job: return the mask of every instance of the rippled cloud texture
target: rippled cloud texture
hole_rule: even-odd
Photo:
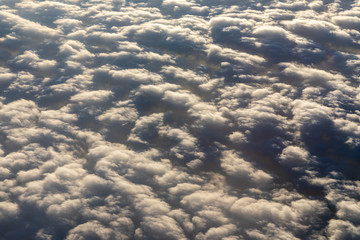
[[[39,1],[25,0],[1,0],[0,12],[0,239],[68,239],[167,239],[222,239],[226,240],[247,239],[317,239],[360,239],[360,77],[360,1],[318,0],[314,1],[168,0],[86,0]]]

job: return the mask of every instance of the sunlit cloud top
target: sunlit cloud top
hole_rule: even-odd
[[[329,239],[333,240],[360,239],[360,89],[360,1],[318,0],[314,1],[162,0],[147,1],[135,0],[55,0],[51,1],[1,0],[0,12],[0,239],[67,239],[149,239],[239,240],[244,239]]]

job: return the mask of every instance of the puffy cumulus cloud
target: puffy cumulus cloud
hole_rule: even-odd
[[[134,84],[137,85],[149,83],[162,82],[162,76],[156,73],[150,72],[143,68],[119,69],[115,66],[109,66],[105,65],[95,70],[94,76],[93,80],[96,85],[101,88],[108,88],[112,89],[112,88],[116,89],[115,86],[121,89],[127,87],[132,88]]]
[[[89,1],[69,0],[36,1],[28,0],[3,0],[0,11],[0,239],[232,239],[358,239],[360,235],[360,188],[359,177],[360,127],[359,54],[360,26],[359,1],[284,0],[239,2],[235,0],[163,0],[153,1],[93,0]]]
[[[187,14],[191,13],[197,15],[205,15],[209,13],[209,7],[207,6],[203,6],[195,1],[179,0],[166,0],[162,2],[162,6],[166,9],[171,11],[176,14],[176,13],[181,14],[187,13]]]
[[[56,66],[56,61],[54,60],[46,60],[40,59],[38,55],[34,52],[30,51],[25,51],[24,53],[15,57],[12,61],[13,64],[18,65],[18,67],[25,69],[28,67],[32,68],[36,71],[47,73],[53,72]]]
[[[196,235],[197,239],[238,239],[238,237],[236,236],[231,236],[232,233],[236,231],[236,226],[233,224],[229,224],[214,228],[216,227],[211,228],[207,231],[205,235],[201,234]]]
[[[306,9],[307,7],[307,2],[305,1],[287,1],[283,2],[275,2],[273,5],[274,7],[282,9],[289,9],[293,11],[297,11]]]
[[[15,79],[17,75],[11,72],[9,69],[5,68],[1,68],[0,82],[0,86],[5,86],[9,84]]]
[[[43,25],[38,22],[29,20],[23,17],[18,15],[9,9],[4,10],[6,11],[2,11],[1,15],[0,15],[2,23],[6,26],[3,27],[8,27],[10,31],[14,30],[17,37],[20,38],[20,41],[26,39],[26,41],[33,41],[47,39],[45,38],[59,36],[60,31],[54,29]]]
[[[183,85],[184,84],[186,83],[197,86],[208,82],[209,81],[208,76],[199,74],[191,70],[179,68],[180,67],[170,66],[164,66],[162,70],[162,72],[165,76],[171,80],[171,78],[176,79],[179,81],[184,81]]]
[[[137,111],[132,104],[127,101],[121,102],[123,101],[118,102],[114,107],[107,110],[97,117],[100,121],[107,125],[108,124],[113,124],[119,126],[118,124],[125,125],[132,122],[136,121],[138,117],[138,113]]]
[[[344,81],[344,77],[340,74],[336,74],[330,73],[326,71],[318,69],[303,67],[305,66],[299,66],[287,63],[285,63],[280,65],[284,67],[284,69],[282,72],[283,76],[287,79],[290,79],[287,81],[291,81],[301,80],[301,84],[305,84],[307,83],[311,86],[317,87],[330,88],[334,87],[336,86],[332,86],[340,81]]]
[[[315,20],[296,19],[291,21],[284,23],[287,28],[291,31],[302,36],[307,37],[317,42],[327,44],[338,44],[341,46],[348,47],[352,48],[357,46],[357,41],[351,37],[350,33],[336,26],[329,21]]]
[[[166,127],[162,127],[161,129],[160,127],[159,135],[169,139],[169,141],[174,141],[174,147],[170,148],[170,152],[174,154],[177,158],[182,159],[191,157],[197,159],[197,158],[201,158],[205,155],[199,150],[199,145],[197,139],[193,136],[187,132],[181,129],[178,129]]]
[[[82,62],[86,60],[90,59],[94,57],[94,54],[90,53],[86,48],[83,43],[73,40],[69,40],[67,41],[59,47],[59,54],[66,56],[68,56],[69,59],[73,61],[80,61]]]
[[[3,129],[6,129],[6,126],[9,126],[9,129],[12,129],[16,127],[30,127],[35,124],[39,116],[39,112],[38,108],[34,102],[33,101],[21,99],[21,100],[10,102],[12,103],[2,105],[1,114]]]
[[[126,64],[130,66],[136,66],[139,64],[145,64],[151,61],[154,67],[156,62],[160,65],[170,63],[174,63],[173,57],[168,54],[161,54],[154,52],[150,51],[146,51],[138,46],[131,43],[125,44],[119,46],[119,52],[104,53],[100,53],[99,56],[100,61],[105,62],[116,64],[122,64],[120,65]]]
[[[233,178],[237,178],[241,181],[249,181],[255,185],[260,186],[263,184],[268,184],[272,179],[271,175],[263,171],[253,168],[252,164],[242,159],[233,152],[229,151],[224,151],[221,161],[221,166],[226,173]]]
[[[134,127],[131,130],[131,132],[129,136],[129,140],[134,141],[140,142],[141,143],[145,143],[150,141],[158,135],[158,131],[160,126],[163,125],[163,119],[164,115],[161,113],[154,113],[154,114],[147,116],[140,117],[136,122]]]
[[[306,150],[301,148],[297,146],[288,146],[282,150],[282,152],[279,157],[280,163],[282,164],[296,167],[310,164],[313,161]]]
[[[332,18],[332,21],[336,24],[344,28],[355,29],[359,30],[360,19],[358,17],[350,16],[336,16]]]
[[[151,47],[166,49],[168,51],[173,52],[178,54],[183,53],[190,53],[191,51],[198,52],[203,52],[204,44],[209,41],[201,35],[201,31],[197,31],[196,29],[192,29],[186,26],[178,26],[178,23],[175,21],[168,21],[164,20],[162,21],[152,21],[144,23],[140,25],[134,25],[128,26],[123,29],[120,34],[124,35],[124,37],[128,39],[132,39],[146,46]]]
[[[311,212],[312,207],[316,207],[320,212],[325,210],[325,206],[318,205],[322,203],[318,203],[304,199],[292,202],[290,206],[274,202],[269,202],[263,199],[259,200],[247,197],[238,199],[232,206],[231,209],[233,213],[240,218],[244,218],[249,221],[255,221],[266,220],[274,223],[283,222],[282,225],[286,226],[286,224],[291,225],[294,220],[301,217],[301,215],[305,215],[305,217],[311,217],[312,213]]]
[[[118,232],[116,232],[109,228],[107,228],[95,221],[91,222],[87,222],[83,224],[81,224],[70,230],[69,235],[65,238],[68,239],[115,239],[119,238],[122,239],[122,238],[126,239],[126,235],[124,235]]]
[[[234,63],[232,64],[243,66],[241,65],[253,67],[257,67],[263,63],[264,63],[264,59],[261,57],[255,55],[251,55],[243,52],[239,52],[235,50],[227,48],[222,48],[218,46],[214,45],[216,46],[209,46],[208,49],[208,57],[210,61],[219,62],[217,63],[225,62]]]
[[[347,238],[350,239],[355,239],[359,237],[360,236],[359,227],[355,226],[347,221],[337,220],[336,221],[335,219],[330,221],[328,231],[330,238],[330,239],[334,239],[334,240]]]
[[[1,215],[1,220],[2,222],[11,220],[15,218],[18,214],[19,212],[18,205],[15,203],[3,201],[0,203]]]
[[[96,105],[97,103],[101,103],[106,102],[111,95],[112,95],[111,91],[101,90],[97,90],[99,91],[93,91],[83,92],[72,96],[70,100],[75,104],[77,104],[81,106],[92,105]]]

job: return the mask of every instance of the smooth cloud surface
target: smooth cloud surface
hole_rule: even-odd
[[[360,109],[359,75],[360,71],[360,1],[287,1],[159,0],[153,1],[127,0],[65,0],[59,1],[3,0],[0,14],[0,239],[218,239],[360,239],[360,233]]]

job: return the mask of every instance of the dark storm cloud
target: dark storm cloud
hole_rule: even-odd
[[[360,235],[359,173],[360,127],[359,54],[360,4],[356,1],[223,1],[183,0],[145,1],[99,0],[83,1],[74,0],[42,1],[2,1],[0,16],[0,239],[9,239],[246,239],[358,239]]]

